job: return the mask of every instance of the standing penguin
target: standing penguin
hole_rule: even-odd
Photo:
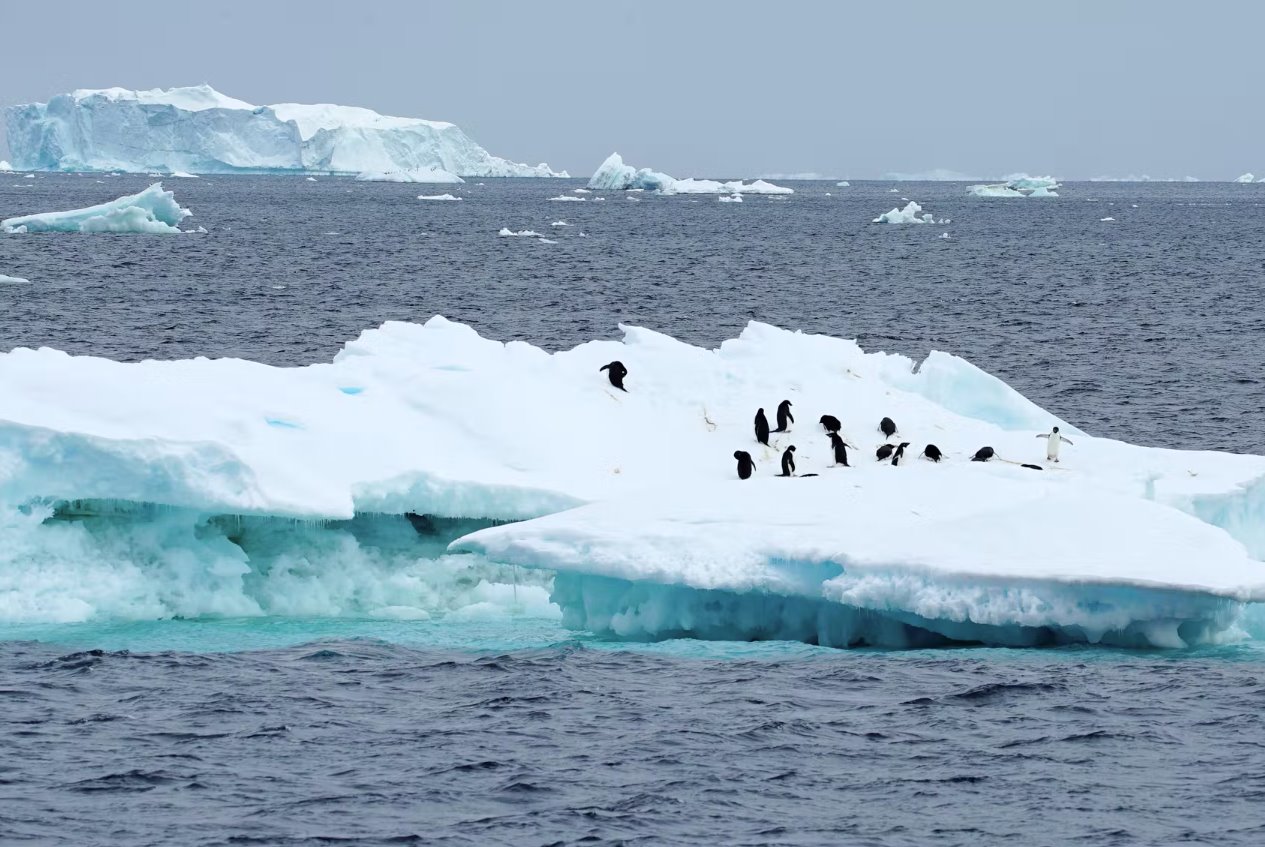
[[[928,444],[921,455],[934,462],[938,463],[942,458],[942,454],[939,448],[933,444]]]
[[[895,445],[887,444],[882,444],[876,451],[876,457],[877,461],[884,461],[888,459],[897,448]]]
[[[1036,435],[1037,438],[1047,438],[1047,461],[1059,462],[1059,453],[1061,444],[1066,443],[1072,446],[1073,442],[1061,435],[1059,431],[1059,427],[1055,426],[1050,433]]]
[[[611,385],[623,391],[627,391],[623,384],[623,380],[628,374],[628,370],[620,361],[616,360],[611,362],[599,369],[599,371],[608,371],[608,377]]]
[[[834,455],[835,464],[840,466],[849,467],[847,455],[847,446],[841,437],[837,432],[831,432],[829,435]]]
[[[794,418],[790,411],[791,401],[787,400],[783,400],[779,405],[776,412],[777,427],[775,432],[786,432],[788,429],[788,422],[793,424]]]
[[[796,447],[790,444],[784,452],[781,458],[781,477],[790,477],[794,475],[795,469],[794,454]]]
[[[745,480],[751,477],[755,466],[750,454],[744,451],[735,451],[733,455],[737,462],[737,472],[740,479]]]
[[[841,423],[839,419],[831,415],[822,415],[819,422],[828,433],[838,433],[841,429]]]
[[[758,410],[754,420],[754,426],[756,441],[766,446],[769,446],[770,427],[762,407]]]
[[[892,466],[897,466],[904,455],[905,448],[909,446],[909,442],[904,442],[897,446],[891,460]]]
[[[896,425],[892,419],[888,417],[883,417],[879,425],[879,428],[886,438],[891,438],[893,434],[897,431]]]
[[[978,462],[985,462],[994,457],[995,453],[994,449],[990,446],[986,446],[979,449],[972,458],[971,461]]]

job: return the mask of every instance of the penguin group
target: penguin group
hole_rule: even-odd
[[[793,403],[789,400],[782,400],[778,405],[775,414],[777,428],[771,428],[763,407],[757,410],[754,420],[754,433],[756,442],[770,448],[770,434],[788,432],[795,420],[791,410]],[[885,440],[875,451],[876,460],[898,466],[905,458],[905,451],[912,443],[904,441],[893,444],[891,440],[899,431],[894,419],[884,416],[877,425]],[[840,418],[824,413],[818,420],[830,443],[834,463],[830,467],[850,467],[847,450],[858,448],[846,442],[841,434],[842,426]],[[612,387],[627,392],[623,383],[629,372],[621,361],[612,361],[598,370],[606,372]],[[1059,462],[1059,448],[1062,443],[1073,444],[1070,440],[1060,434],[1058,427],[1053,427],[1051,432],[1037,435],[1047,439],[1047,461]],[[788,445],[782,453],[780,477],[815,477],[816,473],[796,474],[795,445]],[[739,479],[745,480],[753,476],[756,466],[750,452],[739,450],[734,452]],[[928,443],[918,457],[939,464],[945,457],[938,445]],[[975,451],[970,462],[986,462],[996,457],[994,447],[984,446]],[[1041,466],[1024,462],[1021,467],[1034,470],[1045,470]]]

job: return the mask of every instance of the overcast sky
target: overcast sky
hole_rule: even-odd
[[[1227,180],[1246,170],[1265,171],[1265,109],[1261,109],[1261,40],[1265,35],[1265,5],[1251,2],[1140,0],[817,2],[657,2],[444,2],[307,0],[301,4],[227,0],[193,4],[70,2],[53,4],[5,3],[0,10],[0,106],[41,100],[75,88],[146,88],[205,83],[250,103],[327,102],[370,107],[384,113],[453,121],[494,154],[587,175],[613,150],[630,163],[682,176],[746,176],[801,172],[861,178],[942,168],[982,177],[1027,170],[1069,178],[1138,174]]]

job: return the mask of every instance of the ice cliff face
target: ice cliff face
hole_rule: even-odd
[[[6,111],[9,141],[16,167],[28,170],[60,170],[183,171],[193,173],[308,171],[331,173],[393,172],[432,168],[463,176],[563,177],[544,164],[529,167],[491,155],[453,124],[381,115],[368,109],[330,105],[281,104],[259,107],[228,97],[203,84],[195,87],[133,91],[123,89],[81,90],[54,97],[48,102],[9,107]]]

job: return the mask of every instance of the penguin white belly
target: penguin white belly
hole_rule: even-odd
[[[1053,460],[1059,458],[1059,451],[1062,439],[1059,435],[1055,434],[1048,437],[1047,442],[1047,458]]]

